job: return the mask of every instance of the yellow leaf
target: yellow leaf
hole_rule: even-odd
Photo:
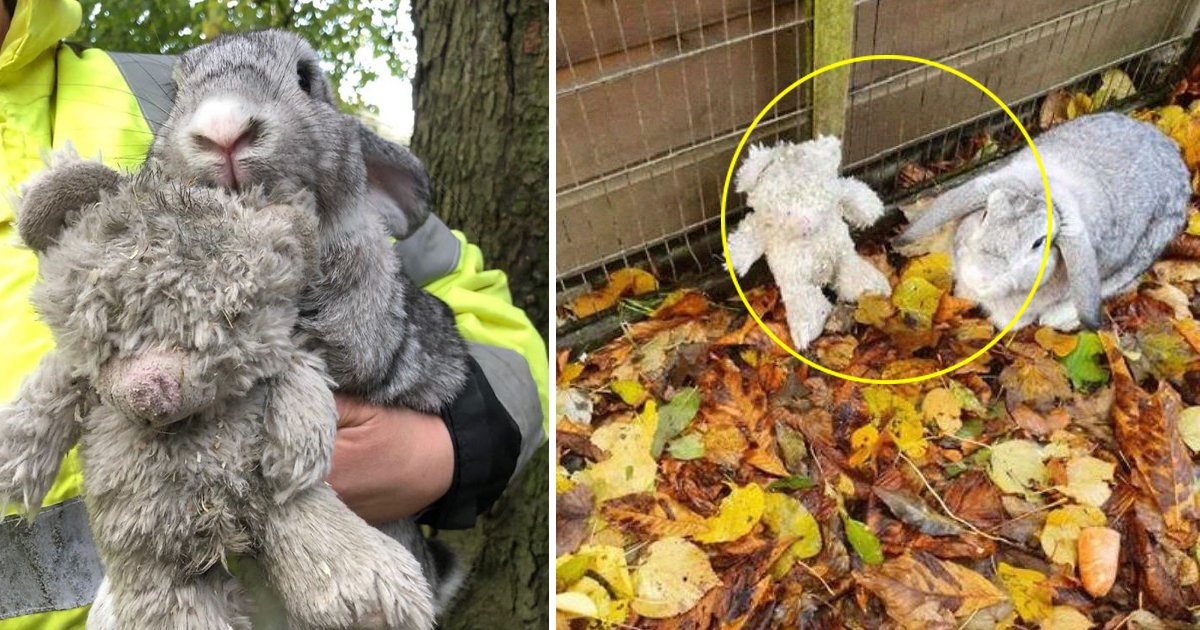
[[[1189,214],[1186,230],[1186,233],[1190,235],[1200,236],[1200,213],[1194,209]]]
[[[575,485],[571,479],[567,470],[562,465],[556,466],[555,486],[556,494],[561,494],[570,491]]]
[[[722,500],[717,514],[706,519],[707,531],[692,538],[698,542],[711,543],[729,542],[739,539],[749,533],[762,518],[765,507],[765,493],[759,485],[749,484],[745,486],[731,486],[733,492]]]
[[[622,623],[628,615],[629,599],[614,598],[605,585],[595,578],[588,576],[578,581],[568,592],[583,594],[592,602],[596,609],[595,618],[610,623]]]
[[[1019,568],[1000,561],[997,570],[997,576],[1010,597],[1017,612],[1024,621],[1031,623],[1037,622],[1049,616],[1051,611],[1053,591],[1045,582],[1046,576],[1038,571]]]
[[[560,592],[566,590],[584,576],[590,564],[590,558],[577,554],[566,554],[556,559],[555,568],[556,590]]]
[[[1050,614],[1040,623],[1039,630],[1090,630],[1094,625],[1089,618],[1077,610],[1068,606],[1059,605],[1052,608]],[[1141,625],[1138,627],[1147,627]]]
[[[880,436],[878,429],[874,425],[868,424],[853,431],[850,438],[852,452],[848,462],[851,467],[860,467],[865,463],[873,459],[877,450]]]
[[[1195,407],[1188,407],[1181,412],[1179,420],[1179,433],[1184,442],[1193,453],[1200,452],[1200,406]]]
[[[1001,491],[1012,494],[1024,494],[1030,501],[1038,497],[1032,489],[1046,483],[1046,473],[1042,448],[1036,443],[1028,440],[1018,439],[995,444],[990,451],[989,476]]]
[[[657,423],[656,403],[650,399],[641,413],[632,421],[614,421],[595,430],[591,438],[593,444],[609,453],[610,458],[595,463],[575,474],[574,481],[591,485],[597,504],[628,494],[652,490],[657,471],[657,463],[651,454],[651,447]]]
[[[1135,87],[1129,76],[1119,68],[1111,68],[1102,74],[1102,82],[1092,98],[1092,109],[1100,109],[1109,104],[1129,97],[1137,93]]]
[[[894,289],[891,299],[892,303],[900,313],[905,324],[911,328],[922,329],[931,328],[933,316],[939,305],[941,297],[945,291],[921,277],[912,277],[903,281]]]
[[[929,445],[924,436],[924,426],[919,416],[915,412],[911,414],[897,414],[890,425],[888,430],[897,446],[908,456],[917,459],[923,458]]]
[[[1048,327],[1040,327],[1035,334],[1035,341],[1043,348],[1051,352],[1060,358],[1068,355],[1074,350],[1078,343],[1078,336],[1073,334],[1065,334]]]
[[[1092,99],[1087,93],[1074,93],[1068,102],[1066,107],[1067,119],[1070,120],[1089,113],[1094,109]]]
[[[599,619],[599,612],[595,603],[586,594],[575,592],[568,592],[564,593],[557,593],[555,597],[555,609],[572,617],[586,617],[595,619]]]
[[[575,555],[588,559],[588,569],[604,579],[612,593],[619,598],[632,598],[634,594],[630,572],[626,562],[624,548],[608,545],[583,545]]]
[[[900,279],[901,283],[912,278],[922,278],[944,292],[951,290],[954,281],[950,256],[944,252],[933,253],[910,260],[903,269]]]
[[[897,311],[888,297],[876,294],[867,294],[860,297],[857,303],[854,318],[856,322],[877,327],[881,326]]]
[[[797,561],[813,557],[820,553],[822,545],[819,526],[816,520],[800,501],[787,495],[776,493],[767,493],[763,521],[776,537],[783,540],[796,539],[771,567],[771,573],[777,579],[788,573]]]
[[[1112,492],[1109,486],[1114,477],[1115,465],[1091,456],[1075,457],[1069,461],[1066,468],[1067,478],[1067,485],[1059,488],[1060,492],[1084,504],[1099,507],[1111,496]]]
[[[615,393],[628,405],[633,406],[637,406],[647,398],[647,394],[644,388],[640,382],[636,380],[617,380],[610,384],[610,390]]]
[[[708,591],[722,583],[713,570],[706,554],[697,546],[680,538],[667,538],[651,543],[646,549],[633,575],[635,595],[632,605],[633,610],[644,617],[655,618],[666,618],[681,614],[693,608]]]
[[[943,434],[955,434],[962,428],[961,416],[962,412],[962,406],[954,392],[946,388],[937,388],[928,392],[922,401],[921,410],[926,421],[935,424]]]
[[[1090,506],[1069,505],[1048,512],[1040,537],[1041,546],[1047,557],[1053,562],[1074,568],[1077,558],[1077,541],[1081,530],[1088,527],[1100,527],[1106,524],[1104,513],[1097,508]]]
[[[632,268],[623,268],[611,274],[609,281],[604,287],[584,294],[576,298],[570,303],[569,308],[578,317],[586,317],[610,308],[614,306],[620,298],[629,295],[638,295],[652,291],[657,288],[657,280],[650,274],[644,270]]]

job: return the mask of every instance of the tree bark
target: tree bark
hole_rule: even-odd
[[[418,47],[418,60],[414,82],[416,116],[411,149],[425,162],[434,183],[437,213],[449,226],[462,230],[483,249],[488,264],[507,272],[516,305],[523,308],[545,338],[547,332],[549,267],[548,262],[549,199],[548,180],[548,2],[544,0],[413,0],[413,16]]]
[[[436,214],[481,247],[489,266],[507,271],[515,305],[525,310],[545,338],[548,328],[548,259],[549,200],[548,177],[548,2],[544,0],[413,0],[413,17],[418,47],[418,60],[414,82],[415,124],[410,148],[425,162],[434,185]],[[547,448],[543,447],[495,506],[470,532],[439,532],[472,568],[470,578],[440,625],[447,630],[549,628],[548,467]]]

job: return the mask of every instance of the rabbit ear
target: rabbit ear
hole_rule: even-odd
[[[1057,222],[1058,232],[1054,240],[1055,245],[1061,254],[1067,273],[1072,301],[1075,306],[1081,324],[1088,329],[1095,329],[1100,325],[1101,315],[1101,280],[1095,251],[1084,223],[1069,200],[1054,200],[1054,215]]]
[[[747,156],[737,171],[735,181],[735,191],[741,193],[748,193],[757,185],[759,178],[775,157],[775,153],[778,147],[768,147],[760,145],[751,145]]]
[[[23,186],[17,214],[17,227],[22,240],[35,251],[42,252],[55,244],[64,230],[74,224],[83,208],[99,202],[103,193],[116,191],[123,179],[118,172],[96,161],[82,161],[71,147],[46,156],[48,169],[36,176]]]
[[[384,139],[358,122],[363,157],[367,173],[367,191],[369,202],[380,212],[393,236],[400,240],[407,237],[424,223],[429,214],[432,203],[432,191],[428,174],[423,165],[408,149]]]
[[[896,245],[906,245],[931,234],[944,224],[981,209],[988,200],[987,187],[982,179],[977,179],[939,195],[931,204],[930,207],[908,226],[895,240]]]

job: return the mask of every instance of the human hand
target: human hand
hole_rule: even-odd
[[[454,462],[453,445],[444,421],[439,417],[402,408],[383,407],[352,396],[337,394],[338,426],[334,445],[332,469],[327,480],[346,504],[357,514],[371,523],[383,523],[414,515],[438,500],[448,491],[453,480]]]

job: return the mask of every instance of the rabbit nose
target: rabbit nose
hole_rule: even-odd
[[[193,137],[201,149],[221,154],[227,159],[233,160],[239,151],[251,145],[256,139],[260,130],[261,122],[248,114],[242,102],[234,99],[216,98],[205,101],[196,111],[193,117]]]

